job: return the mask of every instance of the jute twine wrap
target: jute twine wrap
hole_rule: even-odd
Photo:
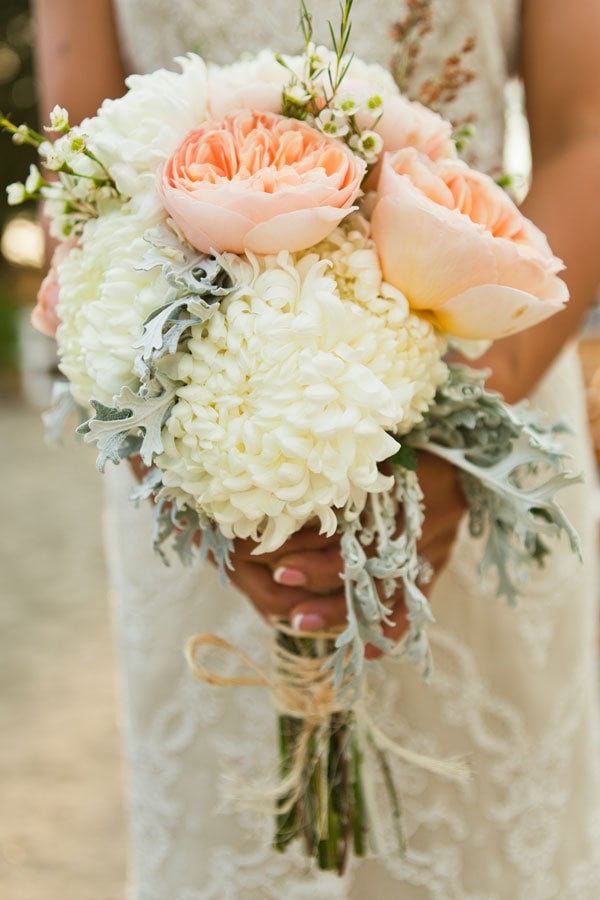
[[[291,808],[304,788],[303,774],[309,759],[309,746],[312,735],[327,728],[331,716],[337,713],[352,713],[370,735],[376,746],[391,753],[405,762],[451,780],[465,782],[469,776],[468,768],[459,760],[437,759],[420,754],[403,747],[386,736],[375,724],[358,698],[349,691],[340,702],[333,687],[331,669],[323,670],[329,655],[313,657],[297,655],[282,647],[275,636],[272,642],[272,675],[268,674],[241,650],[225,640],[214,635],[200,634],[189,639],[186,646],[186,658],[194,676],[205,683],[220,686],[261,686],[271,691],[275,707],[280,714],[303,720],[304,726],[298,737],[291,770],[286,778],[272,793],[272,798],[279,801],[278,812]],[[209,647],[221,649],[235,656],[246,669],[253,674],[225,676],[208,668],[199,657],[199,651]],[[342,629],[311,632],[297,632],[286,623],[278,620],[274,622],[275,629],[295,638],[308,638],[330,642],[335,641]],[[285,806],[280,804],[285,797]]]
[[[334,642],[342,628],[323,631],[302,632],[292,629],[284,620],[273,620],[274,635],[271,645],[271,676],[241,650],[218,636],[207,634],[196,635],[188,640],[185,650],[187,661],[194,676],[205,683],[220,686],[260,686],[270,690],[278,714],[302,720],[303,725],[296,738],[288,774],[273,788],[259,791],[242,790],[249,805],[256,810],[271,814],[276,812],[280,815],[290,811],[306,788],[306,783],[314,764],[314,744],[320,748],[324,746],[322,738],[328,733],[331,715],[347,710],[353,705],[350,691],[342,703],[336,699],[331,670],[323,671],[330,654],[313,657],[305,656],[289,651],[277,639],[277,631],[295,638],[309,638],[317,642]],[[210,648],[222,650],[233,655],[250,674],[222,675],[207,666],[200,658],[201,652]]]
[[[352,704],[352,697],[348,697],[343,704],[336,697],[336,691],[332,685],[332,670],[322,671],[331,654],[313,657],[305,656],[289,651],[275,639],[271,647],[272,676],[269,675],[242,651],[227,641],[214,635],[200,634],[189,639],[186,648],[186,658],[194,676],[205,683],[221,686],[261,686],[270,689],[276,710],[281,714],[304,720],[313,725],[318,725],[328,720],[331,715],[349,708]],[[220,648],[234,655],[254,675],[223,676],[210,669],[199,658],[198,651],[205,647]],[[296,639],[306,637],[316,641],[334,642],[341,630],[301,632],[292,629],[285,623],[276,621],[275,629]]]

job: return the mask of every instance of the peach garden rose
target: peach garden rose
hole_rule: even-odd
[[[58,304],[60,287],[59,282],[59,267],[76,244],[75,240],[57,244],[53,254],[48,271],[42,282],[38,291],[36,305],[31,314],[31,323],[37,331],[50,337],[54,337],[60,322],[56,309]]]
[[[343,144],[320,133],[302,122],[273,113],[245,109],[231,113],[218,122],[206,123],[189,133],[168,160],[159,176],[159,190],[165,207],[189,243],[201,252],[221,252],[274,254],[282,250],[293,252],[308,248],[326,237],[354,207],[366,166]]]
[[[518,209],[506,194],[490,177],[471,169],[458,160],[443,159],[435,162],[410,147],[384,156],[371,225],[385,279],[405,294],[412,308],[425,312],[443,332],[463,338],[476,339],[496,339],[535,325],[557,312],[568,299],[567,286],[556,274],[564,268],[562,262],[553,255],[544,236]]]
[[[415,101],[408,100],[405,96],[398,95],[387,98],[384,103],[382,116],[374,127],[383,140],[384,150],[390,152],[408,147],[413,147],[433,160],[445,157],[456,157],[456,149],[452,137],[452,125],[436,112]]]

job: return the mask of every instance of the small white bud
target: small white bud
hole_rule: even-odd
[[[285,99],[298,106],[303,106],[310,102],[311,99],[311,95],[302,84],[296,84],[285,89]]]
[[[27,199],[27,192],[24,184],[20,182],[15,182],[8,185],[6,189],[7,195],[7,202],[9,206],[15,206],[20,204]]]
[[[24,144],[26,139],[29,134],[29,130],[27,125],[23,124],[17,127],[17,129],[12,135],[12,140],[14,144],[20,145]]]
[[[43,179],[37,165],[30,165],[29,174],[25,182],[25,189],[28,194],[34,194],[39,190],[43,183]]]

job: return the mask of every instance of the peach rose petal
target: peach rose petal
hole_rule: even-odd
[[[191,245],[202,252],[209,253],[213,251],[221,252],[225,247],[232,252],[243,252],[246,234],[254,227],[253,221],[236,210],[232,210],[223,205],[204,203],[198,203],[192,193],[174,192],[169,197],[169,211],[173,219]]]
[[[454,227],[451,213],[443,207],[434,212],[422,207],[416,195],[413,202],[408,204],[391,197],[385,197],[376,204],[372,219],[372,236],[378,248],[384,279],[402,291],[413,309],[435,309],[449,300],[455,295],[479,284],[495,283],[497,268],[495,256],[482,228],[468,221],[459,223],[459,227]],[[474,243],[478,250],[474,254]]]
[[[546,297],[532,299],[531,294],[506,286],[494,284],[482,285],[470,289],[454,297],[433,312],[431,318],[441,330],[461,338],[472,339],[498,339],[537,325],[561,310],[569,296],[566,284],[559,278],[553,275],[546,288]]]
[[[352,211],[356,207],[340,210],[329,207],[301,210],[276,216],[268,221],[257,225],[247,232],[245,239],[245,248],[251,252],[263,255],[273,253],[272,248],[277,242],[291,252],[296,252],[311,246],[323,240],[333,231],[348,212]]]

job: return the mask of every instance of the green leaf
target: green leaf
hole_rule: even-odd
[[[418,455],[416,450],[408,445],[404,444],[401,444],[400,448],[393,456],[389,458],[388,462],[395,466],[400,466],[410,471],[417,471]]]

